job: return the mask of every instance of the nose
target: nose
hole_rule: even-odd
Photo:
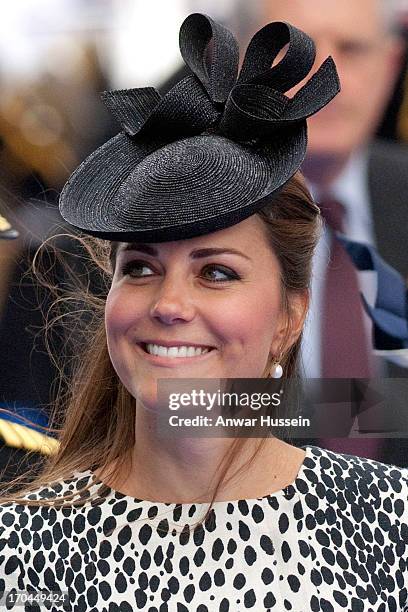
[[[332,56],[336,60],[337,51],[337,47],[335,42],[325,37],[320,37],[315,41],[316,45],[316,56],[315,63],[313,69],[316,70],[324,61],[328,56]]]
[[[163,323],[169,325],[179,322],[189,322],[195,317],[195,308],[189,287],[186,283],[175,282],[174,279],[166,279],[161,285],[158,294],[155,295],[150,310],[150,317]]]

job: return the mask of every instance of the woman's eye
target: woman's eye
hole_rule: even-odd
[[[205,279],[211,282],[223,282],[237,280],[240,278],[235,272],[228,268],[217,265],[209,265],[204,268],[204,270],[202,274]],[[129,261],[124,264],[122,268],[122,276],[129,276],[133,278],[144,278],[155,275],[154,269],[147,263],[143,261],[136,260],[132,261]]]
[[[234,272],[230,269],[222,266],[216,265],[211,265],[205,267],[203,274],[205,276],[206,280],[210,280],[212,282],[218,282],[235,280],[239,280],[239,275]]]
[[[139,278],[149,276],[155,273],[150,266],[146,262],[140,261],[129,261],[124,264],[122,268],[122,275],[124,276],[128,275],[135,278]]]

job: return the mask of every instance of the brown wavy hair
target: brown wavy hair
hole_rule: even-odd
[[[105,302],[114,270],[117,244],[88,237],[76,236],[85,250],[86,259],[83,274],[78,274],[77,266],[69,264],[60,250],[55,255],[63,261],[66,284],[78,283],[78,277],[83,280],[82,287],[68,290],[59,288],[48,279],[41,254],[50,241],[37,252],[33,262],[33,268],[37,281],[54,295],[53,308],[46,314],[45,333],[48,339],[56,321],[63,320],[75,348],[62,356],[62,365],[55,354],[51,356],[59,367],[60,375],[57,384],[57,398],[52,408],[49,427],[43,428],[44,432],[56,436],[59,442],[59,449],[45,460],[41,458],[41,468],[33,468],[33,473],[19,476],[3,487],[0,503],[15,502],[21,504],[39,506],[64,506],[83,505],[96,498],[102,500],[111,489],[102,483],[91,495],[75,499],[96,483],[91,481],[82,489],[46,499],[28,499],[30,493],[70,478],[77,472],[98,469],[114,481],[128,469],[129,450],[135,445],[135,416],[136,402],[118,378],[108,355],[104,319]],[[307,189],[302,176],[298,171],[258,214],[263,221],[270,246],[278,259],[281,269],[283,303],[289,315],[289,292],[309,291],[311,278],[312,258],[321,230],[320,212]],[[225,477],[245,443],[246,438],[236,438],[221,461],[217,472],[218,480],[208,509],[203,519],[193,525],[200,525],[208,519],[220,488],[237,474]],[[288,378],[297,375],[301,335],[282,357],[284,376]],[[91,268],[100,272],[100,292],[90,291],[87,276]],[[268,438],[262,439],[249,461],[238,472],[250,466]],[[269,377],[270,361],[262,376]],[[290,328],[290,317],[288,317],[288,333]]]

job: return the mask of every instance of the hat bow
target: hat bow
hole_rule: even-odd
[[[279,22],[270,23],[257,32],[249,43],[241,69],[238,76],[239,52],[238,43],[230,31],[206,15],[195,13],[186,18],[181,27],[179,41],[181,53],[185,62],[193,73],[180,81],[164,97],[153,87],[107,91],[102,94],[103,101],[119,122],[127,135],[133,138],[156,135],[170,142],[175,139],[197,135],[207,131],[216,132],[238,142],[267,141],[273,132],[291,124],[302,122],[325,106],[341,90],[333,58],[328,57],[313,76],[290,98],[284,94],[305,79],[314,65],[316,52],[314,43],[310,37],[290,24]],[[272,65],[284,46],[288,45],[285,55],[276,65]]]

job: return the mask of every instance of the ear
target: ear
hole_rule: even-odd
[[[402,37],[393,36],[388,39],[386,51],[387,63],[387,69],[390,89],[394,86],[403,65],[406,47],[406,44]]]
[[[308,311],[310,298],[309,292],[306,288],[305,290],[288,292],[287,296],[288,304],[287,312],[283,313],[281,324],[275,336],[271,345],[271,354],[275,356],[282,352],[286,353],[299,337],[303,329],[306,316]]]

